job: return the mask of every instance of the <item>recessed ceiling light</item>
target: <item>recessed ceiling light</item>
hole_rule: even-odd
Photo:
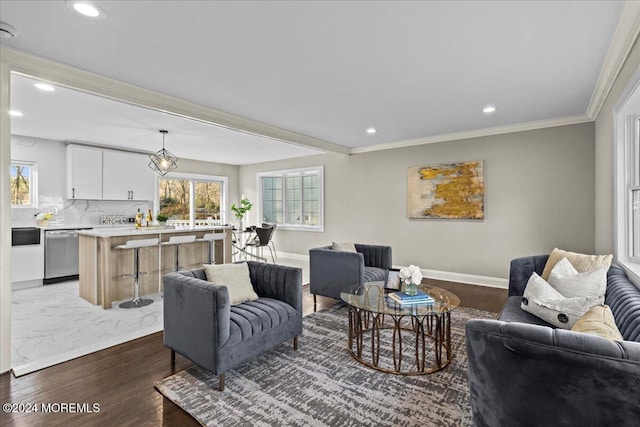
[[[370,128],[367,128],[366,132],[368,133],[366,134],[372,135],[376,133],[377,132],[376,128],[372,127],[368,127]]]
[[[66,3],[69,8],[82,15],[91,19],[104,19],[106,16],[104,12],[97,6],[93,2],[89,1],[81,0],[67,0]]]
[[[488,105],[484,107],[482,111],[484,112],[482,113],[488,114],[492,113],[496,111],[496,107],[491,105]]]
[[[9,110],[9,112],[10,116],[17,117],[22,117],[23,115],[23,113],[19,111],[15,110]]]
[[[55,87],[49,84],[40,82],[41,83],[35,83],[34,86],[38,89],[43,91],[50,92],[55,91]]]

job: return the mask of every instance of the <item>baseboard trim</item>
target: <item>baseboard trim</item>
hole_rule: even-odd
[[[309,255],[291,253],[281,252],[277,251],[276,255],[279,259],[280,257],[293,259],[297,260],[308,261],[309,259]]]
[[[427,278],[470,284],[495,288],[508,289],[508,280],[494,277],[468,274],[444,271],[424,269],[421,269],[423,276]]]
[[[494,277],[444,271],[425,269],[421,269],[422,273],[425,278],[470,284],[495,288],[508,289],[508,280],[506,279]],[[278,257],[288,258],[297,260],[308,261],[310,257],[307,255],[282,252],[277,252]],[[404,266],[398,266],[394,265],[394,268],[401,268]]]

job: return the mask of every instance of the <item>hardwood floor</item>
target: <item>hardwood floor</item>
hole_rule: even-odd
[[[99,410],[91,413],[0,413],[0,426],[198,426],[197,422],[154,389],[154,382],[193,365],[190,361],[177,354],[175,366],[170,364],[170,350],[164,347],[161,332],[138,339],[18,378],[9,373],[0,376],[0,399],[2,403],[27,404],[87,404],[91,409],[93,404],[99,404]],[[506,300],[507,290],[426,279],[424,282],[450,290],[460,297],[462,306],[471,307],[489,311],[498,312]],[[303,297],[304,316],[313,312],[313,297],[305,285]],[[335,301],[329,298],[318,297],[318,311],[331,306]],[[52,405],[52,409],[57,409],[57,405]]]

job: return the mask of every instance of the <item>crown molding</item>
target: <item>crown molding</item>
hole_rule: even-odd
[[[407,147],[428,144],[496,135],[525,131],[569,125],[590,122],[594,120],[585,114],[581,114],[572,116],[536,121],[493,127],[459,132],[393,142],[364,147],[355,148],[351,150],[351,154],[358,154],[377,151]]]
[[[626,1],[620,19],[609,48],[606,58],[602,67],[587,110],[587,115],[595,120],[601,109],[608,95],[640,33],[640,2],[636,1]]]
[[[2,46],[0,50],[0,62],[7,64],[11,71],[81,91],[178,116],[238,131],[304,147],[346,155],[350,154],[350,149],[341,145],[300,134],[193,103],[185,100],[156,92],[64,64],[31,55],[14,49]]]

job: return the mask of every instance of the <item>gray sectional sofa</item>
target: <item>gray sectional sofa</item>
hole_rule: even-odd
[[[302,271],[298,268],[247,261],[252,284],[260,299],[231,306],[227,287],[206,282],[206,275],[203,269],[176,272],[163,276],[164,294],[164,344],[172,350],[172,361],[177,352],[199,365],[220,376],[220,389],[224,390],[224,373],[233,368],[292,338],[297,350],[297,336],[302,333]]]
[[[595,336],[556,328],[520,309],[521,296],[532,272],[542,273],[548,255],[541,255],[512,260],[509,287],[509,298],[498,320],[470,320],[466,325],[469,383],[474,424],[479,427],[516,426],[640,426],[640,289],[630,282],[622,269],[612,266],[608,272],[605,303],[610,306],[624,341],[611,341]]]

